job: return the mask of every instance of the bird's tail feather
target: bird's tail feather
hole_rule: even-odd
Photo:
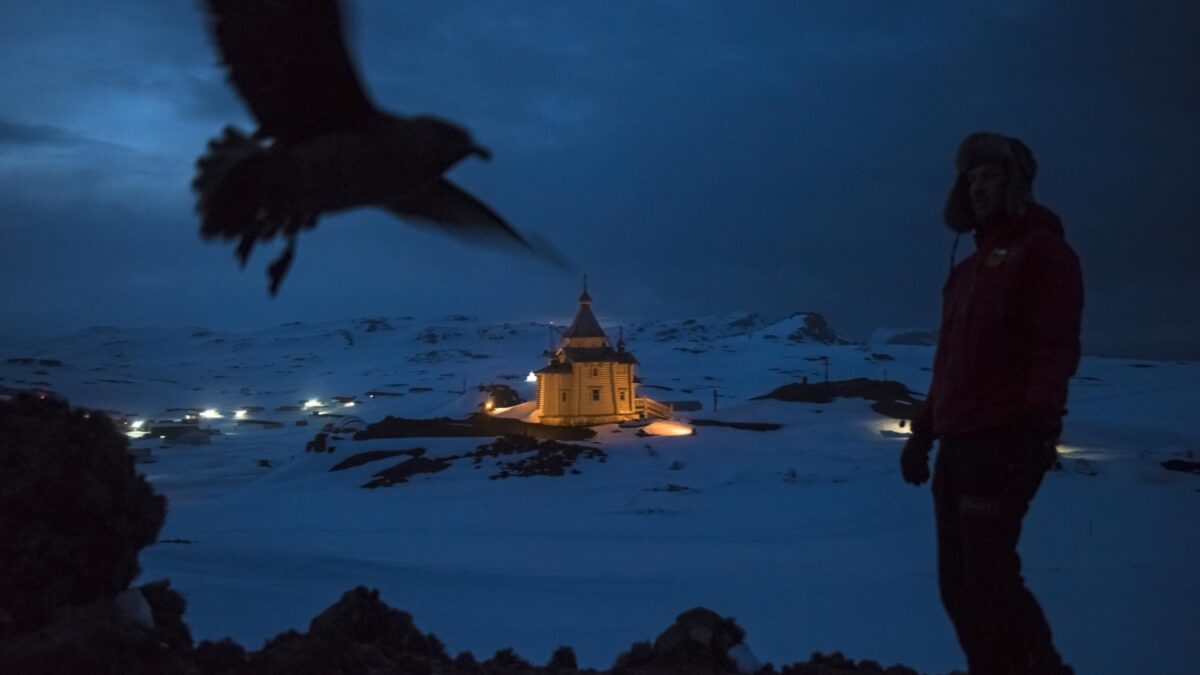
[[[240,239],[236,254],[244,266],[257,242],[271,239],[282,230],[290,235],[302,228],[315,226],[315,214],[297,213],[285,193],[286,182],[272,156],[271,149],[262,140],[248,135],[233,127],[226,127],[221,136],[210,140],[207,152],[199,158],[193,188],[197,194],[197,210],[201,217],[201,238]]]
[[[267,163],[267,148],[234,127],[226,127],[222,135],[209,141],[208,151],[197,160],[197,172],[192,185],[197,194],[196,208],[201,217],[201,237],[206,238],[231,238],[249,235],[256,237],[261,228],[260,217],[264,169]]]

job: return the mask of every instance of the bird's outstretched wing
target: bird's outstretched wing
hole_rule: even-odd
[[[440,179],[421,193],[387,205],[388,210],[406,221],[416,225],[430,226],[463,242],[479,245],[513,246],[542,258],[561,268],[571,269],[571,265],[554,249],[539,239],[530,240],[522,235],[490,207],[448,180]]]
[[[382,115],[366,94],[346,48],[338,0],[205,0],[213,33],[223,61],[229,70],[229,78],[258,121],[260,134],[286,142],[303,139],[334,130],[360,128]]]

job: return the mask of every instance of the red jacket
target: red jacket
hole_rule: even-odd
[[[1083,301],[1082,278],[1078,258],[1063,238],[1062,223],[1055,213],[1033,202],[1022,219],[999,224],[975,236],[977,250],[954,267],[943,289],[942,319],[930,390],[922,422],[939,435],[956,435],[1003,426],[1026,412],[1052,414],[1065,412],[1069,379],[1075,373],[1080,355],[1080,332]]]

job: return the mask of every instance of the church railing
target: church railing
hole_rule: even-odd
[[[644,397],[636,397],[634,401],[634,407],[635,411],[645,416],[667,419],[671,418],[673,414],[672,406]]]

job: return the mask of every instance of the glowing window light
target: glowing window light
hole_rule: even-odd
[[[491,412],[495,407],[494,402],[490,399],[485,402],[484,407],[486,411]]]
[[[537,378],[534,372],[530,371],[525,380],[528,383],[537,383]]]
[[[214,409],[208,409],[200,412],[200,417],[207,419],[219,419],[224,417],[218,410]]]
[[[357,404],[356,403],[355,401],[348,401],[344,403],[344,407],[353,407]]]
[[[243,409],[244,410],[236,410],[234,414],[235,419],[245,419],[247,415],[247,411]]]
[[[137,430],[141,429],[144,425],[145,421],[143,420],[134,420],[130,425],[131,430]]]
[[[319,407],[323,407],[323,403],[317,399],[314,398],[307,401],[303,404],[303,408],[307,409]]]

